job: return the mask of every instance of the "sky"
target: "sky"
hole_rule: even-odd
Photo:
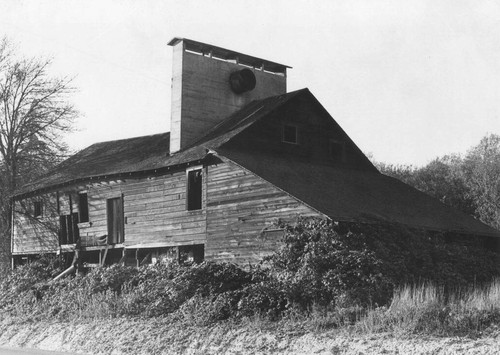
[[[81,114],[75,123],[77,131],[65,137],[71,149],[78,150],[97,142],[170,131],[170,94],[172,47],[166,44],[174,37],[189,38],[291,66],[288,72],[288,92],[307,87],[360,148],[376,160],[388,163],[422,166],[439,156],[454,153],[464,153],[488,134],[500,134],[500,2],[491,0],[365,0],[338,1],[334,0],[203,0],[96,1],[48,0],[42,1],[0,0],[0,36],[6,36],[15,45],[17,54],[29,57],[53,58],[50,75],[74,77],[73,84],[78,90],[71,99]]]

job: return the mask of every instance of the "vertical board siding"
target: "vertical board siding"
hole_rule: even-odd
[[[259,70],[252,70],[258,83],[254,89],[240,94],[235,94],[231,89],[228,79],[232,73],[246,67],[241,65],[191,53],[183,50],[183,45],[174,46],[172,84],[172,106],[171,139],[170,148],[173,153],[185,147],[204,136],[206,132],[222,121],[223,119],[237,111],[252,101],[275,95],[286,94],[286,77]]]
[[[205,255],[207,259],[221,261],[228,261],[240,264],[256,263],[277,249],[281,243],[281,233],[274,233],[275,224],[278,220],[287,221],[293,221],[299,216],[311,216],[322,217],[324,216],[259,177],[231,162],[227,161],[223,164],[208,167],[207,204],[207,242],[205,248]]]

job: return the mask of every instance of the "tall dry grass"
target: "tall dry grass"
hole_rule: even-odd
[[[496,279],[492,283],[482,286],[476,286],[466,289],[447,290],[432,284],[423,284],[415,286],[408,285],[396,290],[390,306],[371,310],[357,323],[356,327],[359,331],[368,333],[386,331],[403,334],[410,334],[421,333],[439,335],[465,335],[476,336],[493,328],[499,329],[500,321],[500,279]]]

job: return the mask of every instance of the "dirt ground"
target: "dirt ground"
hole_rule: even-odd
[[[186,326],[181,328],[160,319],[131,320],[127,319],[113,319],[104,321],[63,323],[51,322],[36,322],[19,324],[8,320],[0,320],[0,346],[15,347],[25,347],[72,353],[114,355],[127,354],[229,354],[233,355],[254,354],[349,354],[363,355],[374,354],[500,354],[500,332],[496,331],[486,337],[475,339],[466,338],[412,337],[396,337],[390,334],[377,334],[361,336],[342,334],[337,331],[305,332],[284,331],[273,329],[262,329],[258,324],[239,327],[227,324],[211,327]]]

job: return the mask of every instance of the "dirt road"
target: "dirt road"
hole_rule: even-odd
[[[38,349],[16,348],[8,348],[0,347],[0,355],[74,355],[71,353],[67,353],[51,351],[40,350]]]

